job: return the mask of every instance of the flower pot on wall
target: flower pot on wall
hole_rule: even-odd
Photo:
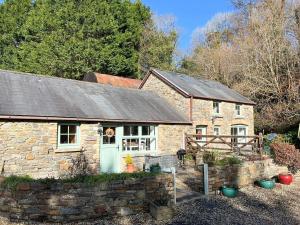
[[[278,175],[279,182],[282,184],[289,185],[291,184],[293,180],[293,176],[291,174],[287,173],[282,173]]]

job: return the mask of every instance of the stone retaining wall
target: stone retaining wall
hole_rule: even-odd
[[[272,159],[265,159],[267,160],[251,161],[247,161],[240,165],[225,166],[223,167],[219,166],[209,167],[208,174],[209,194],[214,194],[218,191],[221,186],[226,185],[234,185],[238,187],[243,187],[253,185],[256,180],[260,178],[270,178],[277,175],[282,172],[288,172],[287,167],[283,166],[278,166],[273,163]],[[195,191],[203,193],[204,192],[203,175],[203,165],[198,165],[193,175],[185,179],[185,183],[191,188]]]
[[[0,187],[0,212],[12,220],[29,220],[55,222],[62,222],[100,218],[106,216],[121,216],[149,211],[149,200],[154,201],[165,197],[172,205],[174,192],[173,187],[173,179],[171,174],[163,174],[157,176],[138,179],[131,179],[123,181],[115,181],[98,184],[93,186],[89,186],[85,184],[68,184],[54,183],[46,185],[42,184],[33,184],[24,183],[18,185],[16,191],[11,191]]]

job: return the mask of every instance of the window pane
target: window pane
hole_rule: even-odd
[[[103,132],[103,144],[115,144],[115,127],[104,127]]]
[[[219,113],[219,102],[213,102],[213,109],[214,113]]]
[[[215,127],[214,130],[214,135],[220,135],[220,128],[219,127]]]
[[[76,142],[76,135],[69,135],[69,144],[75,144]]]
[[[123,129],[124,136],[130,136],[130,126],[124,126],[124,131]]]
[[[134,151],[140,150],[139,149],[139,139],[131,139],[130,144],[130,149]]]
[[[155,126],[150,126],[150,134],[153,136],[155,136]]]
[[[115,136],[111,137],[103,136],[103,144],[115,144]]]
[[[68,144],[68,135],[60,135],[60,144]]]
[[[138,136],[138,126],[132,126],[131,129],[131,135],[134,136]]]
[[[142,138],[141,141],[141,150],[146,150],[146,151],[150,150],[150,138]]]
[[[69,134],[76,134],[76,125],[69,125]]]
[[[68,134],[68,125],[60,125],[60,133],[63,134]]]
[[[143,136],[147,136],[150,135],[150,126],[142,126],[142,134]]]
[[[128,139],[123,139],[122,142],[122,150],[124,151],[128,151],[129,150],[130,140]]]

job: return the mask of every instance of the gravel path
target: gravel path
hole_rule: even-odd
[[[141,214],[128,217],[108,219],[91,222],[72,223],[72,224],[89,225],[114,225],[132,225],[130,224],[139,225],[197,225],[256,225],[300,225],[300,185],[295,184],[290,186],[284,186],[278,185],[274,190],[268,190],[257,187],[250,187],[241,189],[238,197],[231,199],[221,196],[215,196],[208,199],[202,199],[180,205],[176,207],[177,213],[176,217],[171,221],[165,221],[157,222],[153,220],[149,214]],[[10,223],[6,218],[0,217],[0,225],[16,224],[18,223]],[[19,223],[19,225],[24,224],[34,224],[32,223]]]

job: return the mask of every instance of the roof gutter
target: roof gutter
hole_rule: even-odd
[[[65,117],[55,117],[35,116],[18,116],[0,115],[0,119],[9,120],[30,120],[49,121],[67,121],[86,122],[115,122],[134,123],[143,123],[162,124],[177,124],[190,125],[191,123],[187,121],[186,122],[182,121],[149,121],[133,120],[113,119],[93,118],[85,118]]]

